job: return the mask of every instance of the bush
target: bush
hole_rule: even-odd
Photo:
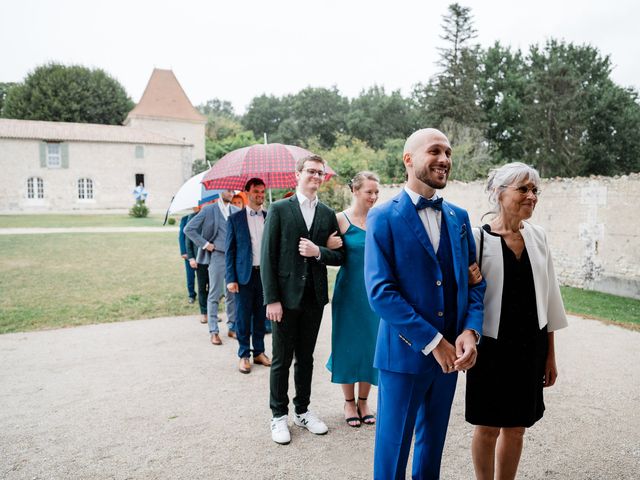
[[[143,218],[147,217],[149,213],[149,209],[146,205],[144,201],[138,200],[133,207],[129,210],[129,215],[136,218]]]
[[[343,210],[349,206],[351,202],[351,194],[349,188],[337,179],[333,179],[321,185],[318,192],[319,197],[321,201],[336,211],[339,212]]]
[[[176,223],[176,219],[172,217],[169,218],[167,223],[170,225],[175,225]]]

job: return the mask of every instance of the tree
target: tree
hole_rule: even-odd
[[[278,129],[278,135],[284,143],[307,146],[309,140],[315,137],[319,139],[320,145],[324,148],[331,148],[335,143],[338,134],[346,132],[346,119],[349,109],[349,100],[341,95],[335,86],[331,89],[308,87],[284,100],[290,109],[290,114],[287,120],[282,122]]]
[[[450,174],[451,179],[467,182],[486,177],[490,169],[494,164],[488,150],[482,131],[476,128],[458,124],[448,118],[443,122],[442,129],[447,132],[447,136],[452,146],[452,166]]]
[[[448,6],[448,14],[443,16],[443,22],[442,26],[444,33],[441,37],[445,42],[447,46],[439,48],[440,56],[438,63],[442,71],[425,85],[417,84],[413,94],[414,101],[425,114],[422,120],[427,120],[431,126],[440,126],[443,120],[449,118],[457,123],[479,128],[483,120],[483,114],[478,104],[477,79],[479,60],[480,47],[471,41],[477,36],[469,8],[455,3]]]
[[[402,160],[404,147],[406,140],[405,138],[392,138],[386,140],[383,149],[378,151],[378,156],[371,161],[371,169],[379,175],[382,183],[401,183],[405,181],[406,177],[406,169]]]
[[[640,106],[638,102],[638,94],[635,90],[622,88],[609,81],[604,83],[602,90],[599,95],[595,98],[593,115],[589,117],[587,125],[588,145],[584,146],[583,151],[585,159],[585,174],[597,174],[604,175],[627,174],[633,172],[640,172]]]
[[[484,112],[486,121],[484,135],[488,143],[489,150],[496,162],[521,160],[524,156],[524,148],[523,137],[527,118],[524,112],[526,107],[527,75],[527,67],[520,51],[513,51],[508,47],[504,47],[497,41],[493,46],[482,52],[480,58],[480,69],[478,79],[478,88],[480,100],[480,106]]]
[[[608,56],[602,56],[596,48],[588,45],[576,45],[551,39],[542,47],[533,44],[525,58],[518,50],[514,51],[497,43],[482,54],[479,80],[480,104],[486,116],[485,136],[494,162],[521,160],[535,165],[543,176],[570,176],[596,174],[610,175],[640,170],[640,109],[637,92],[619,87],[610,79],[611,65]]]
[[[387,139],[405,137],[413,131],[414,126],[408,101],[402,97],[400,91],[394,91],[388,96],[385,92],[384,87],[374,86],[360,93],[359,97],[352,100],[349,113],[347,117],[347,129],[350,135],[365,141],[371,147],[375,149],[381,149]]]
[[[16,83],[10,82],[0,82],[0,117],[2,117],[2,111],[4,103],[4,101],[9,90],[11,88],[16,85]]]
[[[269,141],[275,141],[270,137],[277,132],[280,125],[283,121],[290,116],[290,111],[289,106],[286,101],[272,95],[268,96],[264,94],[253,98],[246,112],[242,118],[241,123],[247,130],[251,130],[256,137],[262,137],[265,133],[269,136]]]
[[[345,135],[339,135],[335,146],[329,150],[320,152],[320,154],[336,172],[341,182],[345,184],[359,172],[365,170],[370,170],[372,161],[379,155],[365,143],[362,140],[351,138]]]
[[[207,117],[206,136],[217,141],[222,140],[228,137],[237,135],[245,130],[240,122],[240,118],[235,114],[232,102],[215,98],[197,107],[200,112]]]
[[[231,102],[226,100],[221,100],[217,98],[208,100],[205,104],[200,104],[197,108],[203,115],[208,116],[220,116],[229,118],[234,120],[238,120]]]
[[[122,123],[134,105],[121,84],[101,69],[90,69],[80,66],[69,66],[51,63],[38,67],[25,78],[24,83],[12,87],[7,94],[2,114],[6,118],[87,123],[110,124],[114,125]]]
[[[595,108],[604,92],[610,89],[612,84],[609,78],[611,67],[608,56],[602,57],[596,48],[587,45],[579,46],[550,39],[543,48],[533,45],[530,49],[528,57],[527,107],[524,113],[527,120],[524,136],[524,160],[534,164],[544,176],[575,176],[589,173],[587,151],[592,148],[603,148],[610,151],[610,138],[601,136],[602,132],[590,131],[590,126],[597,126],[599,122],[593,122],[592,117],[600,114]],[[590,141],[597,132],[607,145],[597,146]],[[600,160],[605,163],[611,161],[605,157]]]

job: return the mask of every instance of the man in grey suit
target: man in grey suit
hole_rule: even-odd
[[[223,344],[219,336],[218,317],[218,305],[221,298],[225,293],[225,254],[228,216],[240,210],[230,203],[234,193],[233,190],[226,190],[220,194],[220,200],[214,204],[204,207],[186,226],[184,230],[186,236],[192,240],[199,249],[195,262],[209,265],[209,292],[207,302],[208,325],[212,344],[217,345]],[[235,338],[235,294],[227,291],[225,304],[227,316],[228,333],[229,337]]]

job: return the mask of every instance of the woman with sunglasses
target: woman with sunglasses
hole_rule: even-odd
[[[466,403],[466,420],[475,426],[472,443],[472,456],[477,479],[515,479],[522,448],[525,430],[541,419],[544,411],[543,388],[553,386],[558,375],[554,347],[554,332],[568,325],[544,229],[527,221],[532,216],[540,194],[540,177],[535,169],[519,162],[514,162],[493,170],[489,174],[487,189],[494,218],[487,224],[474,230],[480,271],[486,282],[483,334],[479,345],[476,365],[467,372]]]

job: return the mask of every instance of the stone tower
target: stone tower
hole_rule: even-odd
[[[138,128],[163,135],[170,138],[184,141],[193,145],[193,153],[192,160],[205,159],[205,127],[207,119],[194,108],[174,74],[172,70],[154,69],[140,101],[128,115],[123,125]]]

